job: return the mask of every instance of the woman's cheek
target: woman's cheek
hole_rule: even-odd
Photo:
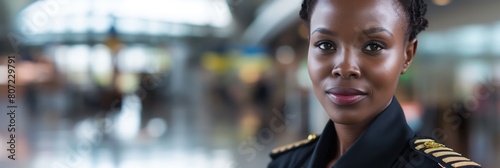
[[[328,73],[326,62],[323,62],[325,61],[317,58],[319,57],[315,56],[311,56],[311,54],[308,58],[308,69],[310,77],[313,83],[315,84],[322,80],[322,78],[326,78],[326,76]]]
[[[400,67],[397,63],[397,59],[388,59],[390,60],[385,60],[383,64],[378,66],[380,67],[378,68],[373,68],[371,72],[373,73],[371,77],[375,88],[384,92],[388,92],[394,90],[395,90],[399,77]]]

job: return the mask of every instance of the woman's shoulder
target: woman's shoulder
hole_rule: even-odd
[[[305,157],[306,158],[310,156],[310,155],[314,149],[316,143],[319,136],[315,134],[310,134],[307,139],[306,139],[282,146],[273,149],[270,155],[272,159],[271,164],[270,162],[269,167],[294,167],[291,165],[296,165],[298,161],[303,161]]]
[[[405,152],[407,157],[403,157],[403,161],[406,158],[408,162],[406,163],[413,166],[420,167],[419,165],[426,165],[430,164],[439,165],[435,167],[456,168],[454,167],[473,168],[481,167],[481,165],[477,163],[472,161],[461,154],[456,152],[452,149],[442,144],[431,138],[425,137],[415,137],[409,141],[409,145],[411,149],[409,152]]]

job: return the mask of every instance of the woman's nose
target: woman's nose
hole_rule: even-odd
[[[356,79],[360,77],[361,77],[361,75],[360,70],[358,65],[358,61],[356,57],[353,53],[347,51],[342,54],[337,56],[337,58],[333,60],[335,61],[334,64],[335,65],[332,70],[332,75],[335,77],[340,77],[344,79],[354,78]]]

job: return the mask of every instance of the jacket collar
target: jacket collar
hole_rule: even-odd
[[[360,137],[336,162],[333,167],[335,168],[354,167],[390,167],[398,158],[400,154],[408,144],[408,141],[416,135],[407,124],[402,108],[394,96],[389,106],[375,118]],[[318,141],[313,153],[308,167],[322,167],[326,166],[331,158],[331,152],[336,150],[336,146],[337,136],[333,122],[330,119]]]

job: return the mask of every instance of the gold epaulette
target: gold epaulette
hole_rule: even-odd
[[[414,149],[415,150],[429,157],[438,163],[441,167],[446,168],[470,167],[482,167],[478,163],[474,162],[467,158],[462,156],[461,154],[453,151],[453,149],[449,148],[442,144],[436,142],[432,139],[425,139],[417,138],[412,140],[411,144]]]
[[[304,145],[314,141],[314,140],[318,138],[318,135],[316,134],[310,134],[307,139],[303,140],[297,142],[282,146],[278,147],[274,149],[273,149],[271,154],[274,155],[285,152],[290,150]]]

